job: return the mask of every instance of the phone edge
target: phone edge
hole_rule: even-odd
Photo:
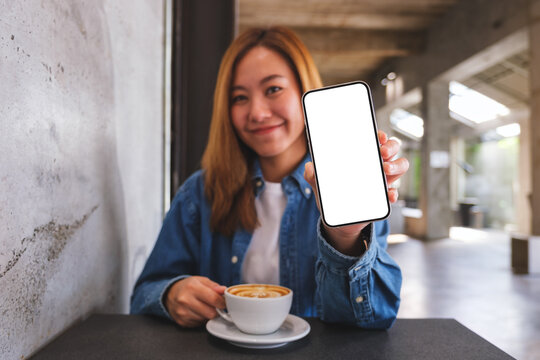
[[[316,164],[311,143],[311,138],[308,125],[305,104],[305,99],[307,95],[318,91],[359,84],[365,86],[367,90],[374,129],[377,144],[379,144],[378,133],[378,129],[372,97],[371,90],[368,84],[365,81],[359,80],[338,84],[331,85],[309,90],[304,93],[301,98],[302,106],[304,117],[304,123],[306,131],[308,147],[313,165],[315,180],[317,188],[317,195],[320,207],[321,218],[325,225],[329,227],[338,227],[351,225],[386,220],[391,214],[391,204],[388,195],[388,186],[384,170],[382,157],[380,151],[380,146],[377,147],[377,151],[379,155],[379,161],[384,185],[387,190],[385,193],[386,202],[388,211],[385,215],[379,218],[370,219],[348,223],[338,224],[333,225],[328,223],[324,214],[324,209],[320,192],[316,168]]]

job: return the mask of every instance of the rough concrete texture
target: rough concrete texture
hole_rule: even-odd
[[[129,0],[80,2],[0,1],[0,305],[0,359],[25,358],[73,323],[93,312],[126,312],[131,287],[155,240],[162,217],[162,137],[163,3],[159,1]]]

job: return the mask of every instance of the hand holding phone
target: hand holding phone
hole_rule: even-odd
[[[334,248],[343,254],[354,256],[360,256],[368,248],[368,244],[359,241],[360,233],[370,222],[358,223],[337,227],[328,227],[323,223],[325,238]],[[409,165],[407,159],[403,158],[393,159],[399,151],[400,145],[396,140],[390,139],[383,131],[379,130],[378,135],[381,153],[383,160],[383,165],[387,180],[389,186],[406,172]],[[314,170],[312,161],[305,164],[304,178],[312,187],[319,203]],[[398,190],[395,188],[388,188],[388,196],[391,203],[396,202],[398,198]],[[317,204],[319,209],[321,205]]]
[[[327,226],[332,227],[362,223],[384,219],[390,214],[390,208],[385,175],[380,151],[375,118],[369,88],[365,82],[354,82],[308,91],[302,99],[310,151],[312,156],[322,219]]]

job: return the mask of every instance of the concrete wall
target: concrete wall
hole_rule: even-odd
[[[93,312],[126,312],[130,289],[154,242],[161,223],[163,190],[162,142],[163,56],[163,1],[137,0],[56,1],[0,1],[0,359],[19,359],[29,355],[74,322]]]

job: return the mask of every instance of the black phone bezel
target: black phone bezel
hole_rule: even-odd
[[[329,224],[326,220],[317,174],[316,160],[312,149],[311,138],[305,105],[305,100],[306,96],[312,93],[343,87],[354,85],[363,85],[367,90],[368,98],[370,105],[371,115],[376,143],[379,144],[378,133],[378,129],[376,121],[371,92],[369,85],[363,81],[353,81],[345,83],[332,85],[306,91],[302,96],[302,105],[307,138],[307,142],[314,168],[318,199],[319,201],[321,216],[324,223],[329,227],[338,227],[369,222],[380,221],[388,218],[391,213],[391,207],[388,195],[388,186],[383,166],[383,162],[380,150],[380,146],[377,146],[377,153],[378,151],[381,174],[384,185],[387,190],[385,194],[387,209],[388,209],[387,214],[381,217],[377,218],[361,220],[348,223],[333,225]]]

